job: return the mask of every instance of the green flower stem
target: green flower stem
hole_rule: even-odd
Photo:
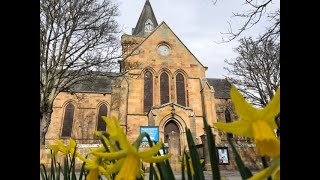
[[[268,161],[267,163],[266,157],[262,156],[264,157],[261,157],[262,163],[264,168],[268,168],[269,166],[268,165]],[[268,180],[272,180],[271,175],[270,177],[269,175]]]
[[[251,171],[247,168],[241,158],[241,157],[237,151],[231,139],[228,137],[227,139],[231,147],[233,153],[235,157],[235,160],[239,170],[240,174],[242,178],[243,179],[247,179],[251,177],[252,175]]]

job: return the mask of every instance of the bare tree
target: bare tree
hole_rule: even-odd
[[[40,144],[45,144],[45,136],[50,125],[53,103],[57,95],[63,91],[67,91],[75,84],[94,79],[98,72],[102,75],[113,70],[117,63],[117,59],[121,56],[119,52],[120,46],[119,40],[117,40],[117,34],[121,32],[115,18],[118,14],[118,5],[110,0],[41,0],[40,3]]]
[[[246,97],[255,105],[263,107],[267,104],[274,95],[276,91],[280,85],[280,43],[276,42],[272,40],[265,40],[261,42],[252,40],[251,38],[244,38],[240,40],[240,45],[234,51],[238,53],[238,57],[230,61],[226,60],[224,61],[231,67],[225,67],[225,69],[233,76],[228,78],[235,84],[244,95]]]
[[[278,40],[280,36],[280,7],[275,10],[267,10],[267,6],[268,7],[273,3],[272,0],[245,0],[244,4],[242,5],[249,6],[249,10],[244,12],[238,13],[240,12],[233,13],[233,18],[241,18],[245,19],[243,25],[241,25],[239,29],[236,30],[235,31],[230,22],[228,22],[229,26],[228,32],[224,33],[221,33],[227,35],[227,39],[222,38],[222,42],[229,42],[235,39],[240,36],[243,32],[258,24],[265,16],[266,20],[270,22],[270,26],[266,27],[265,31],[259,36],[258,41],[268,40],[269,39]],[[214,5],[215,4],[216,4],[218,0],[212,0]]]

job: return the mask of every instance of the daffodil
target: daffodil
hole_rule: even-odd
[[[276,92],[276,93],[270,102],[262,109],[257,109],[247,102],[234,86],[232,86],[231,91],[231,98],[234,104],[239,120],[231,123],[213,123],[216,127],[224,131],[248,137],[252,137],[259,153],[263,156],[268,155],[266,156],[276,157],[280,156],[280,143],[279,139],[275,135],[274,131],[277,127],[275,122],[275,118],[280,112],[280,87]]]
[[[72,156],[75,151],[76,143],[71,137],[69,140],[69,144],[68,146],[63,144],[64,143],[60,140],[56,139],[55,140],[57,144],[58,145],[50,145],[47,147],[53,151],[52,156],[56,155],[57,152],[61,152],[65,155],[69,154],[69,152]]]
[[[99,176],[103,175],[108,178],[106,179],[111,179],[110,175],[115,172],[109,170],[108,172],[107,168],[108,170],[108,165],[104,163],[102,158],[96,157],[95,156],[91,159],[87,159],[83,157],[79,154],[78,153],[77,157],[86,163],[85,168],[89,170],[89,174],[87,175],[86,180],[97,180]],[[100,149],[97,150],[100,151]]]
[[[115,145],[112,145],[110,141],[104,136],[103,136],[102,132],[98,131],[94,131],[94,132],[98,137],[102,137],[102,139],[108,147],[111,152],[115,152],[116,150],[114,146]]]
[[[120,145],[120,150],[115,152],[101,152],[93,151],[89,153],[97,157],[102,158],[108,160],[117,160],[115,164],[111,167],[113,172],[120,171],[116,176],[115,180],[134,180],[141,177],[141,171],[140,169],[142,161],[150,163],[161,162],[169,158],[172,154],[168,154],[163,156],[154,156],[159,150],[162,146],[161,142],[157,144],[151,148],[144,151],[139,152],[136,147],[130,144],[125,135],[117,119],[114,117],[113,121],[108,118],[103,116],[103,118],[107,124],[108,128],[108,132],[110,135],[109,139],[110,139],[111,146],[115,146],[115,144]],[[113,147],[115,149],[117,147]]]
[[[270,167],[266,168],[253,176],[248,179],[249,180],[257,180],[266,179],[270,176],[272,175],[274,180],[280,180],[280,158],[276,158],[278,159],[273,160],[271,163]]]
[[[86,162],[86,166],[85,167],[88,171],[89,169],[89,174],[87,175],[86,180],[94,180],[98,179],[99,176],[104,175],[107,179],[111,180],[111,174],[118,172],[117,167],[117,166],[121,166],[123,164],[123,160],[119,160],[116,164],[112,163],[111,162],[100,157],[95,156],[91,159],[87,159],[82,156],[79,154],[76,156],[83,161]],[[98,148],[90,151],[89,152],[88,154],[92,154],[95,152],[105,152],[106,150],[104,146],[102,146]],[[98,136],[102,137],[104,141],[104,142],[108,142],[107,145],[110,146],[110,143],[107,138],[103,137],[101,132],[95,131],[94,133]],[[116,151],[112,148],[110,150],[112,152]]]

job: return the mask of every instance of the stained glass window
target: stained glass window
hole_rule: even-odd
[[[106,131],[106,124],[104,120],[103,121],[102,116],[107,116],[107,106],[104,104],[103,104],[99,107],[98,120],[97,131]]]
[[[61,137],[62,136],[65,137],[69,137],[71,136],[73,123],[74,117],[74,111],[75,109],[73,104],[71,103],[70,103],[66,106],[65,111],[63,124]]]
[[[160,77],[160,94],[161,104],[164,104],[169,102],[169,78],[167,74],[168,73],[162,73]]]
[[[225,117],[226,123],[231,123],[231,119],[230,112],[227,108],[225,111]],[[227,137],[229,138],[233,138],[233,134],[229,133],[227,133]]]
[[[148,71],[147,71],[144,76],[144,112],[148,112],[151,108],[153,104],[153,80],[152,73]]]
[[[179,73],[176,77],[176,88],[177,104],[183,105],[181,106],[186,106],[185,93],[185,88],[184,79],[183,75]]]

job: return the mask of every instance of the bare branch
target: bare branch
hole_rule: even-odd
[[[213,5],[216,5],[218,1],[219,0],[212,0]]]
[[[238,53],[238,57],[229,61],[225,59],[225,62],[230,66],[224,67],[232,77],[228,77],[232,83],[234,83],[244,95],[246,97],[254,104],[260,106],[265,106],[270,100],[273,96],[275,92],[280,85],[280,43],[270,40],[258,41],[254,41],[250,38],[244,38],[240,40],[240,45],[234,51]]]
[[[115,19],[118,15],[118,5],[111,0],[41,0],[40,3],[40,102],[40,113],[51,113],[54,99],[62,91],[70,89],[74,85],[86,81],[93,80],[97,75],[96,71],[107,72],[111,72],[117,63],[121,55],[119,40],[117,39],[117,35],[121,32]],[[40,131],[45,134],[51,119],[47,119],[42,123],[46,123]]]
[[[240,18],[245,19],[245,21],[242,26],[235,31],[231,30],[234,29],[231,25],[230,21],[229,23],[228,21],[229,27],[226,33],[220,33],[227,36],[227,38],[226,39],[222,37],[222,41],[219,43],[224,43],[229,42],[237,38],[245,31],[249,29],[258,24],[261,20],[266,14],[266,10],[268,6],[272,3],[272,0],[263,0],[257,1],[249,0],[245,0],[245,3],[242,5],[248,5],[251,9],[245,12],[239,13],[233,13],[233,18]],[[280,35],[280,9],[278,9],[274,12],[269,13],[268,12],[266,17],[272,24],[258,37],[258,41],[263,42],[261,41],[266,40],[270,38],[274,40],[278,39]]]

